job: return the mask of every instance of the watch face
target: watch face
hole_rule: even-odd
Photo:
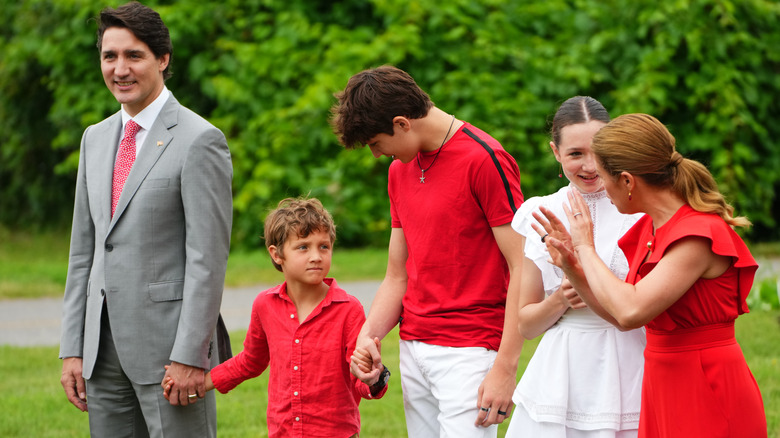
[[[390,374],[390,370],[385,367],[381,373],[380,374],[379,378],[376,383],[371,386],[381,387],[385,386],[389,380]]]

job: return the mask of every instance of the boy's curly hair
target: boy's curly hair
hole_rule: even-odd
[[[288,236],[295,232],[297,237],[305,237],[316,231],[322,231],[329,234],[331,245],[336,241],[336,227],[330,214],[317,198],[299,198],[287,198],[280,201],[277,207],[268,214],[264,226],[264,236],[266,248],[276,246],[278,254],[284,258],[283,248]],[[282,267],[272,260],[273,265],[277,270],[282,271]]]

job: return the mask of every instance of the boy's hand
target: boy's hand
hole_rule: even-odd
[[[516,384],[516,368],[511,368],[503,367],[496,363],[494,365],[490,370],[481,384],[478,389],[477,409],[479,409],[475,426],[488,427],[494,424],[499,424],[510,418],[513,405],[512,397]]]
[[[361,371],[365,373],[369,373],[373,365],[373,360],[370,354],[367,350],[360,348],[356,348],[352,355],[351,360]]]
[[[161,383],[161,385],[163,389],[163,394],[166,400],[170,401],[170,393],[171,389],[175,383],[172,377],[166,375]],[[166,371],[169,367],[169,365],[165,365],[165,366]]]
[[[351,358],[350,371],[360,380],[370,386],[378,381],[380,374],[384,368],[382,363],[380,354],[381,350],[381,341],[375,337],[372,345],[376,350],[376,355],[374,356],[369,349],[357,347],[353,353]]]
[[[166,377],[163,381],[162,385],[164,390],[163,394],[166,400],[170,401],[170,395],[171,389],[175,383],[172,378],[168,377]]]

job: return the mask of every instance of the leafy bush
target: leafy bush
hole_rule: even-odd
[[[773,310],[780,309],[780,295],[778,291],[778,285],[780,281],[775,277],[771,278],[766,278],[755,283],[747,299],[748,306],[752,310]]]
[[[683,154],[706,163],[737,210],[757,223],[749,236],[755,240],[778,239],[774,215],[780,208],[777,200],[780,126],[773,119],[779,114],[780,76],[780,4],[770,0],[700,0],[661,2],[646,0],[552,0],[529,2],[506,0],[401,1],[229,0],[218,2],[183,1],[150,2],[170,27],[174,43],[173,76],[167,84],[181,102],[204,116],[226,132],[234,159],[234,245],[257,246],[264,214],[283,197],[310,194],[321,198],[337,219],[341,246],[384,245],[390,228],[386,184],[387,161],[376,160],[366,151],[343,151],[327,124],[334,93],[343,88],[352,73],[383,64],[393,64],[410,72],[440,108],[474,124],[496,137],[518,159],[526,197],[551,192],[561,184],[548,144],[548,121],[561,101],[576,94],[592,95],[602,101],[613,115],[629,112],[650,112],[670,127]],[[60,223],[69,221],[79,141],[84,128],[117,110],[116,103],[101,81],[92,21],[104,2],[81,0],[29,0],[7,4],[0,12],[0,141],[0,222],[11,225]]]

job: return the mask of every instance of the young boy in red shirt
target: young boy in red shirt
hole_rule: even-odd
[[[284,274],[285,282],[258,295],[254,302],[243,351],[206,374],[206,390],[216,389],[222,393],[226,393],[245,380],[258,376],[270,365],[267,418],[269,437],[355,437],[360,431],[359,403],[361,398],[381,398],[386,392],[389,372],[385,366],[379,376],[360,381],[350,373],[350,358],[355,348],[356,337],[366,317],[361,303],[338,286],[334,278],[325,278],[331,266],[332,247],[335,240],[335,226],[330,215],[317,199],[287,199],[281,201],[265,220],[265,241],[274,266]],[[174,382],[167,380],[162,383],[167,394]]]

